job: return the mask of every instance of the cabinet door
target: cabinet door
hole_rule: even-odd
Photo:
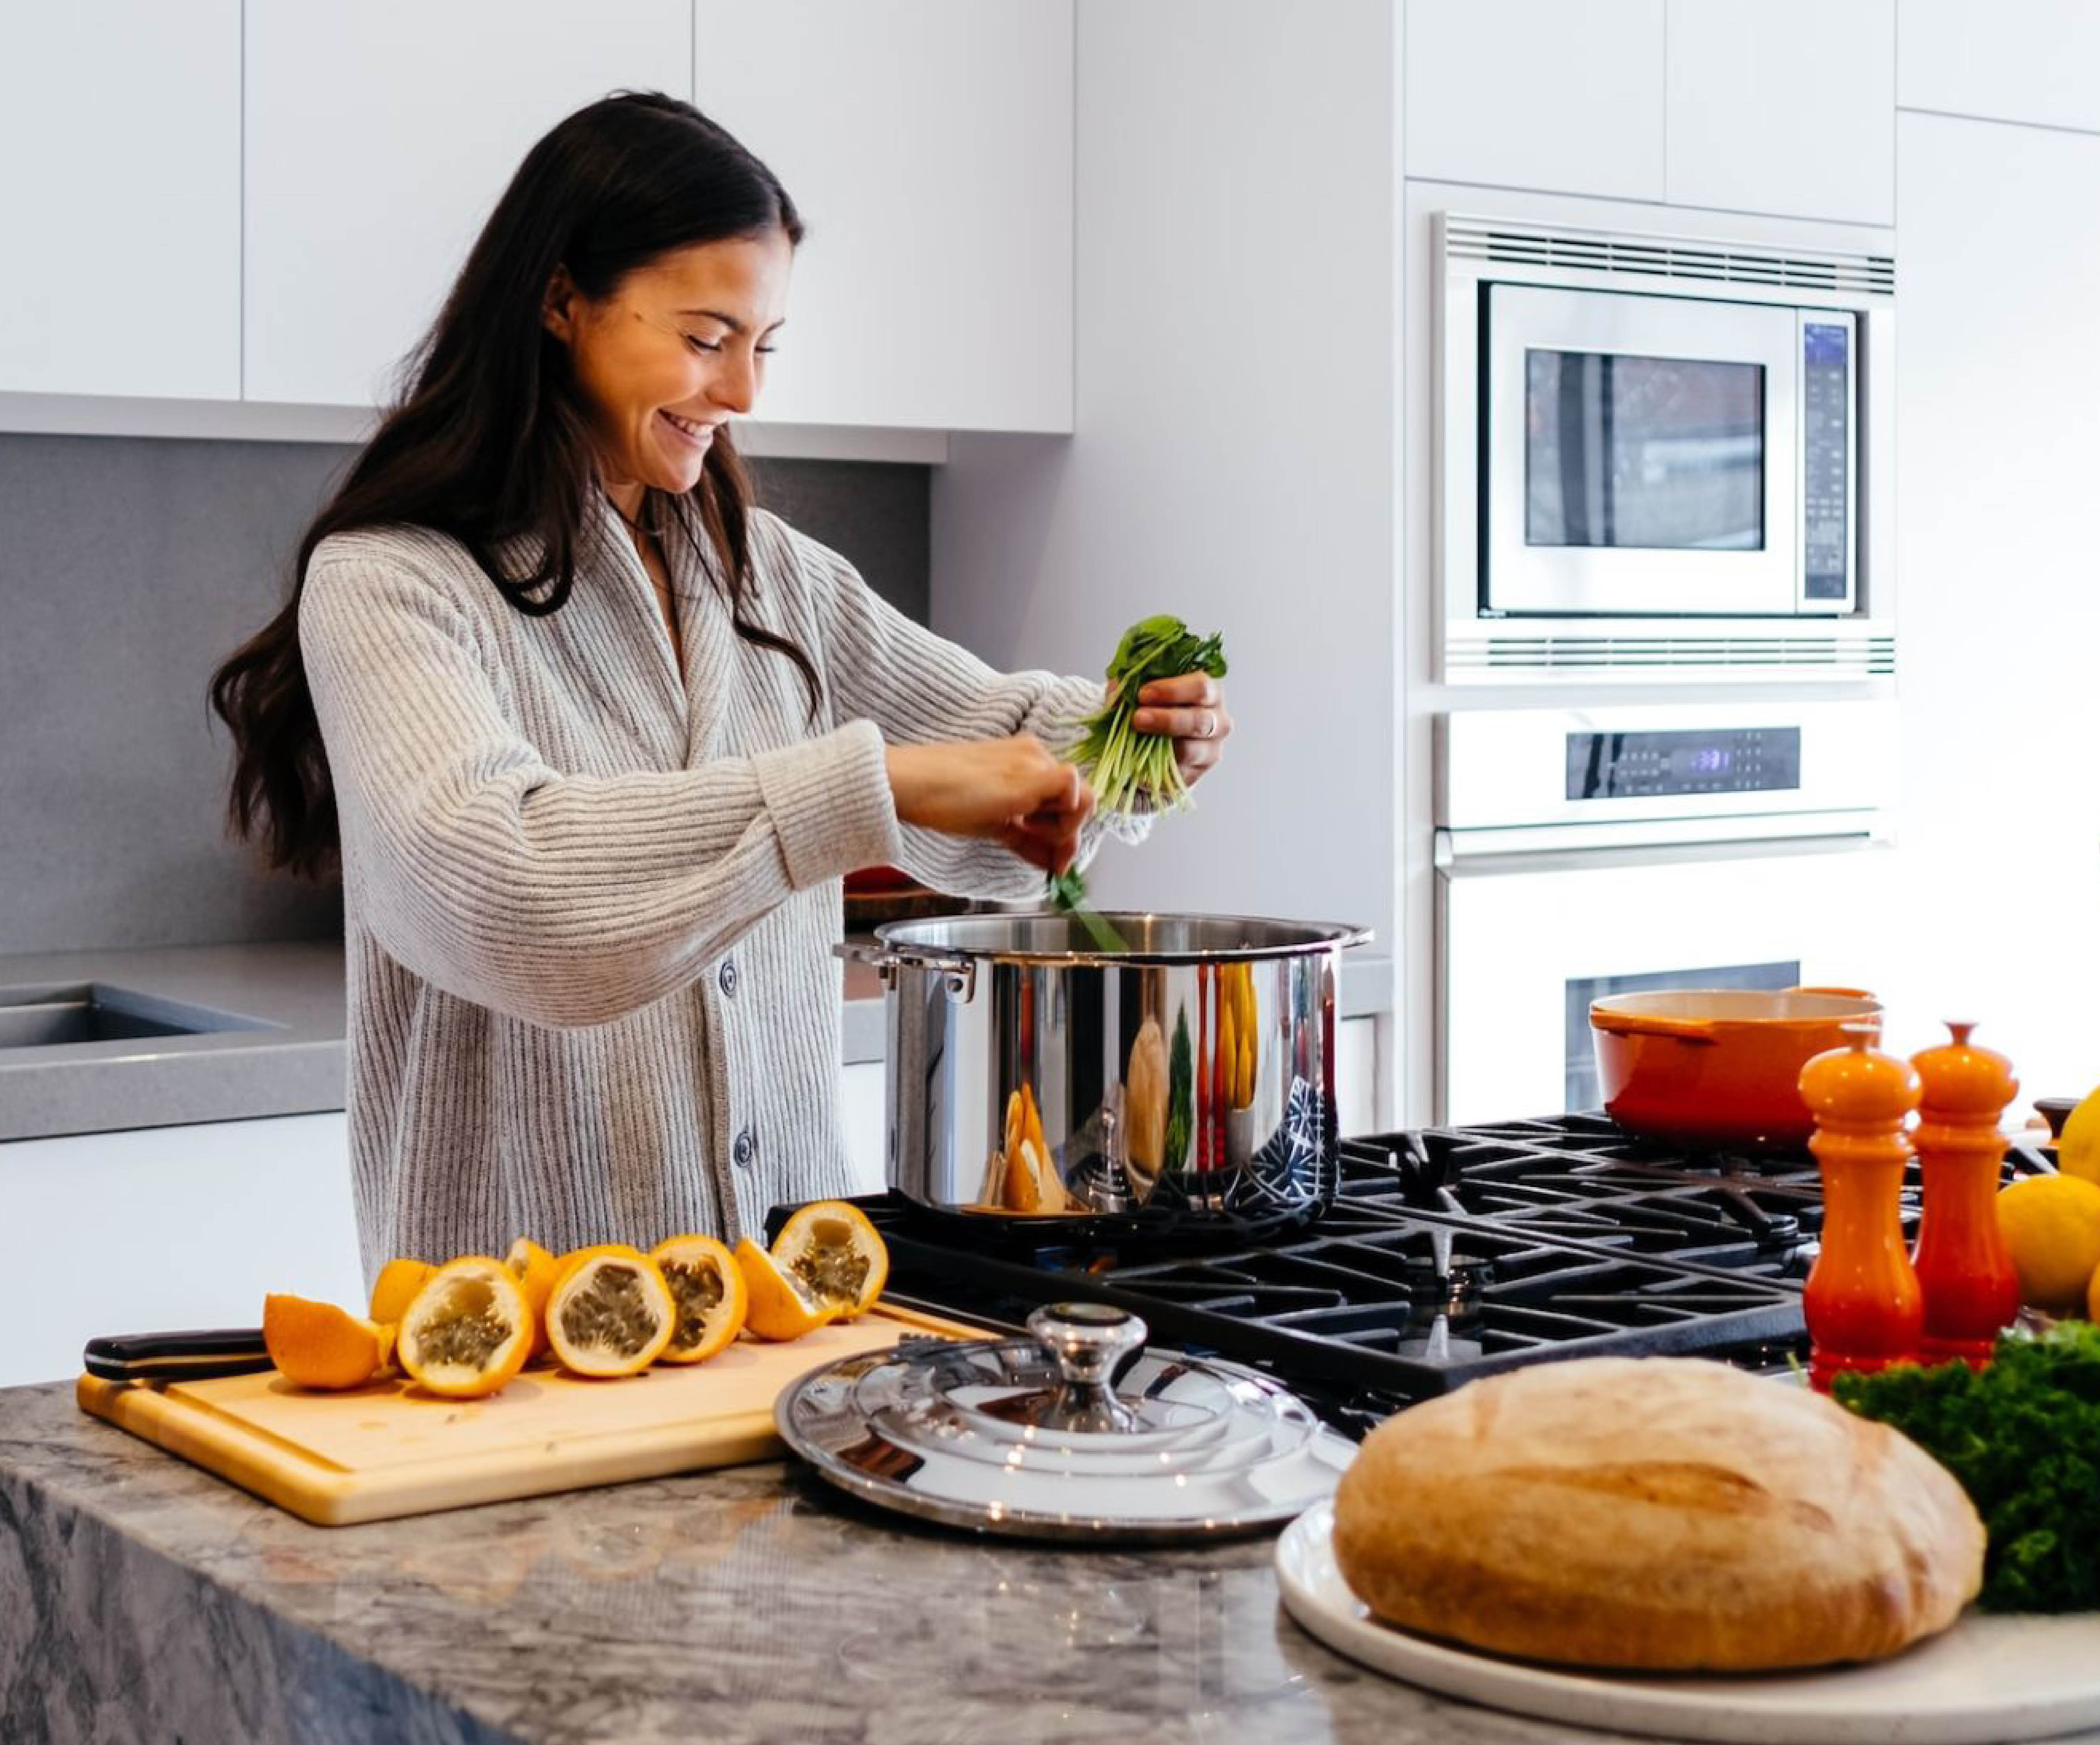
[[[35,1308],[0,1322],[0,1387],[76,1376],[86,1341],[95,1335],[195,1328],[259,1327],[265,1293],[285,1290],[356,1308],[366,1299],[358,1257],[345,1115],[338,1112],[1,1143],[0,1271],[11,1302]]]
[[[1343,1020],[1336,1028],[1335,1093],[1339,1134],[1347,1137],[1371,1133],[1376,1130],[1375,1095],[1376,1087],[1375,1019],[1367,1017]]]
[[[1665,0],[1407,0],[1405,15],[1405,173],[1407,176],[1660,201],[1665,197]]]
[[[690,95],[689,0],[627,0],[584,14],[558,0],[367,0],[357,6],[316,7],[299,0],[246,0],[245,394],[249,400],[365,406],[387,400],[398,364],[427,329],[477,232],[532,143],[570,111],[624,86]]]
[[[2100,210],[2100,139],[2078,133],[1905,113],[1899,125],[1902,334],[1898,363],[1898,538],[1904,559],[1901,696],[1904,764],[1897,921],[1911,945],[1885,995],[1890,1014],[1911,1014],[1919,1046],[1940,1016],[1982,1019],[1979,1040],[2010,1055],[2024,1087],[2014,1122],[2029,1096],[2080,1096],[2100,1080],[2100,795],[2084,760],[2099,740],[2100,590],[2093,586],[2093,457],[2100,453],[2100,325],[2093,319],[2091,288],[2100,281],[2100,228],[2078,216]]]
[[[1668,200],[1672,203],[1886,225],[1894,222],[1895,0],[1670,0],[1668,18],[1667,97]]]
[[[2089,0],[2016,0],[2016,3],[1983,6],[1972,0],[1903,0],[1897,95],[1902,106],[1966,116],[2100,130],[2100,9]]]
[[[695,0],[694,40],[695,99],[779,174],[809,225],[760,416],[770,422],[1033,431],[1070,431],[1073,420],[1073,11],[1068,0]]]
[[[239,397],[240,0],[99,0],[99,4],[11,7],[0,69],[0,224],[7,267],[0,290],[0,391],[226,400]]]
[[[854,1172],[855,1193],[878,1193],[886,1186],[886,1067],[880,1061],[846,1065],[840,1071],[840,1119],[849,1161]]]

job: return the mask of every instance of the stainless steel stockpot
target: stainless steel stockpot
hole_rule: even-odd
[[[963,1215],[1155,1227],[1198,1221],[1259,1231],[1312,1221],[1329,1207],[1338,1175],[1334,1062],[1339,953],[1371,938],[1366,928],[1237,917],[1113,912],[1105,917],[1129,949],[1101,952],[1076,917],[1049,912],[962,917],[889,924],[869,943],[846,941],[838,954],[875,965],[887,987],[887,1174],[891,1186],[923,1206]]]

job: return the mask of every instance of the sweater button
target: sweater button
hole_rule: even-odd
[[[737,1167],[748,1169],[751,1167],[755,1159],[757,1150],[757,1142],[752,1132],[748,1128],[738,1134],[733,1145],[733,1158]]]
[[[735,996],[739,976],[733,960],[724,960],[718,974],[718,984],[724,996]]]

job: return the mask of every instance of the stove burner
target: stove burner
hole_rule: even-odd
[[[1630,1142],[1603,1115],[1577,1115],[1468,1129],[1440,1129],[1341,1141],[1338,1195],[1317,1226],[1262,1238],[1193,1224],[1160,1231],[999,1223],[928,1212],[892,1195],[859,1200],[890,1247],[892,1290],[931,1305],[1016,1325],[1041,1304],[1072,1297],[1113,1303],[1143,1316],[1161,1342],[1268,1370],[1339,1428],[1359,1435],[1403,1404],[1541,1358],[1596,1354],[1702,1354],[1770,1372],[1805,1357],[1800,1292],[1814,1261],[1823,1217],[1820,1179],[1811,1157],[1688,1157]],[[2017,1146],[2007,1154],[2005,1179],[2049,1170],[2040,1154]],[[1914,1230],[1917,1196],[1914,1165],[1904,1217]],[[769,1222],[774,1234],[793,1208],[781,1207]]]

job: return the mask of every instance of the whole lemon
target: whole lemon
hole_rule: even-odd
[[[2014,1182],[2000,1193],[1996,1202],[2001,1228],[2018,1276],[2023,1303],[2053,1314],[2076,1314],[2086,1305],[2089,1288],[2100,1266],[2100,1184],[2076,1177],[2061,1175],[2032,1177]]]
[[[2058,1166],[2063,1174],[2100,1183],[2100,1089],[2097,1089],[2085,1097],[2067,1117],[2057,1143]]]

